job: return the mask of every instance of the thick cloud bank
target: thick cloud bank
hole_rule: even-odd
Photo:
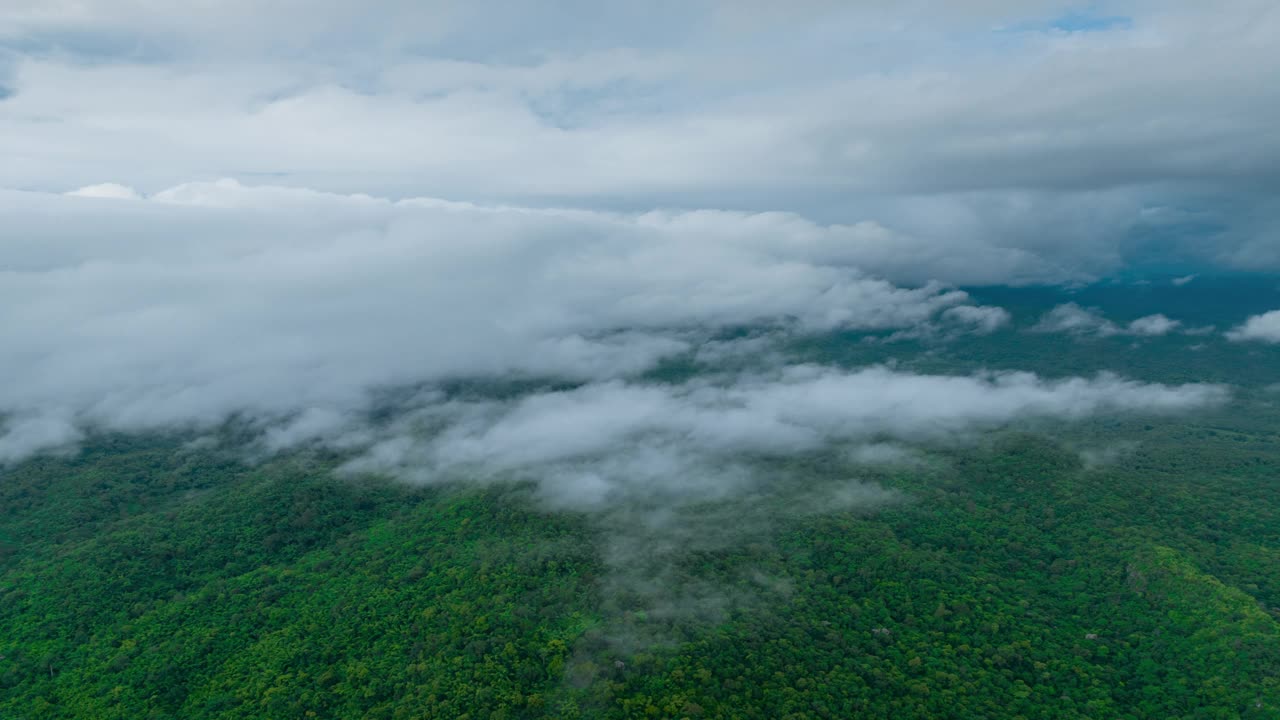
[[[1,371],[0,412],[9,416],[0,455],[8,459],[74,439],[84,426],[135,429],[214,424],[234,412],[280,417],[311,406],[345,413],[363,406],[370,390],[457,378],[528,376],[581,380],[629,376],[665,357],[690,350],[707,329],[748,324],[803,330],[908,328],[948,311],[964,311],[947,323],[980,331],[1000,321],[1000,310],[973,307],[964,293],[935,284],[907,289],[866,275],[856,267],[862,228],[811,224],[793,215],[700,211],[630,214],[479,206],[425,199],[392,201],[223,182],[182,185],[141,201],[116,188],[94,188],[89,197],[0,192],[4,216],[4,281],[0,286]]]

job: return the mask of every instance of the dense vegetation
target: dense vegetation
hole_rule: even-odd
[[[1280,395],[1264,390],[1277,353],[1217,342],[1208,375],[1233,376],[1248,389],[1230,408],[1187,418],[1104,418],[1082,426],[1009,429],[970,447],[931,447],[927,463],[893,468],[854,466],[837,450],[777,463],[768,469],[794,495],[854,475],[898,489],[907,501],[868,511],[811,512],[785,503],[765,520],[743,522],[727,543],[692,545],[657,576],[620,583],[601,549],[616,539],[608,517],[544,512],[523,486],[417,488],[373,478],[336,480],[329,471],[341,458],[312,451],[250,464],[224,446],[189,445],[184,437],[98,436],[75,456],[38,458],[0,471],[0,718],[896,718],[1280,718]],[[1062,340],[1027,363],[1002,362],[1054,339],[1010,337],[982,355],[963,339],[913,356],[917,366],[1054,368],[1080,358],[1135,376],[1175,382],[1187,367],[1169,347],[1202,341],[1182,336],[1144,341],[1145,353],[1128,353],[1133,339]],[[894,349],[834,336],[805,342],[796,350],[832,362],[858,363]],[[628,590],[649,580],[673,598],[720,599],[696,612],[655,606],[655,594]],[[752,511],[709,507],[689,511],[751,519]]]

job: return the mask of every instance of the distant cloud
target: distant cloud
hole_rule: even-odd
[[[1183,286],[1198,278],[1196,273],[1171,279],[1171,283],[1175,286]]]
[[[1256,341],[1268,343],[1280,343],[1280,309],[1248,318],[1244,324],[1226,333],[1228,339],[1239,342],[1250,341]]]
[[[272,433],[268,444],[287,445],[292,438],[338,431],[374,388],[470,377],[550,377],[584,380],[624,377],[645,371],[661,359],[696,349],[716,327],[751,325],[801,333],[834,329],[893,330],[928,324],[949,310],[946,322],[983,330],[1002,323],[1003,310],[973,307],[967,294],[937,283],[903,288],[859,270],[859,227],[822,227],[792,215],[702,211],[629,214],[477,205],[419,198],[400,201],[221,182],[180,185],[126,203],[102,198],[134,198],[114,186],[96,186],[73,196],[0,192],[6,233],[17,240],[4,256],[8,279],[0,287],[0,330],[7,340],[0,352],[0,415],[8,415],[8,447],[59,446],[73,435],[33,430],[52,427],[134,429],[209,425],[232,413],[299,418]],[[730,349],[713,343],[709,354]]]
[[[67,195],[79,197],[134,200],[142,199],[141,195],[134,189],[126,186],[114,183],[104,183],[83,187],[67,193]]]
[[[1085,468],[1091,470],[1112,465],[1135,452],[1139,448],[1139,443],[1132,441],[1120,441],[1101,446],[1085,448],[1078,451]]]
[[[864,343],[892,343],[906,341],[946,342],[965,335],[988,335],[1009,324],[1012,316],[1006,309],[993,306],[960,305],[941,312],[936,321],[922,322],[910,327],[896,331],[885,336],[868,336],[863,338]]]
[[[1165,335],[1180,328],[1182,323],[1160,314],[1145,316],[1137,319],[1124,326],[1120,326],[1104,317],[1098,309],[1083,307],[1075,303],[1067,303],[1055,307],[1043,316],[1037,324],[1031,329],[1035,332],[1054,333],[1066,333],[1104,337],[1119,335],[1130,335],[1151,337]]]
[[[1280,268],[1273,238],[1280,221],[1271,198],[1280,149],[1272,129],[1280,104],[1277,17],[1265,1],[1096,3],[1074,9],[1057,2],[920,3],[808,2],[771,10],[766,3],[700,0],[641,10],[626,3],[528,5],[390,0],[373,11],[355,0],[189,3],[168,6],[147,0],[9,0],[0,16],[0,84],[9,91],[0,120],[0,187],[60,192],[111,180],[148,195],[192,179],[230,177],[341,193],[633,210],[680,206],[789,211],[826,223],[874,223],[887,233],[858,232],[864,255],[881,255],[867,270],[907,283],[936,278],[959,284],[1088,280],[1150,255],[1250,268]]]

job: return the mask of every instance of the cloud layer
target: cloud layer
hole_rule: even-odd
[[[1000,312],[972,307],[964,293],[934,284],[904,289],[857,269],[863,227],[818,226],[792,215],[706,211],[627,214],[482,206],[425,199],[387,200],[221,182],[181,185],[140,201],[117,189],[65,197],[26,193],[0,193],[7,224],[4,282],[0,286],[0,329],[6,337],[0,368],[9,380],[0,391],[0,411],[9,415],[10,434],[0,441],[7,455],[57,439],[56,426],[68,440],[84,426],[131,429],[212,424],[235,412],[282,416],[306,407],[355,409],[373,389],[468,377],[524,376],[581,379],[620,377],[641,372],[663,357],[690,350],[703,334],[718,327],[760,325],[798,330],[906,328],[926,322],[943,311],[968,308],[957,324],[986,328]]]
[[[1181,321],[1171,319],[1161,313],[1138,318],[1123,326],[1117,324],[1103,316],[1098,308],[1086,308],[1074,303],[1066,303],[1055,307],[1043,316],[1031,330],[1035,332],[1060,333],[1105,337],[1124,335],[1147,337],[1162,336],[1183,328]],[[1205,329],[1183,330],[1189,333],[1204,334]]]
[[[698,1],[645,9],[552,2],[524,8],[486,3],[381,3],[377,13],[349,0],[212,3],[179,11],[148,0],[6,2],[0,26],[0,188],[117,193],[130,186],[150,195],[188,180],[228,177],[343,193],[621,209],[669,206],[791,211],[825,222],[870,223],[893,232],[863,241],[883,254],[867,271],[905,281],[995,282],[1089,278],[1133,262],[1174,259],[1252,268],[1280,268],[1273,232],[1280,224],[1274,191],[1280,150],[1271,119],[1280,114],[1280,12],[1267,0],[1214,2],[1115,0],[1087,6],[1062,2],[890,3],[803,2],[782,14],[762,3]]]

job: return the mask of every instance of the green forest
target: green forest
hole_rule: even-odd
[[[647,536],[620,540],[617,516],[547,510],[524,482],[417,486],[374,475],[335,476],[342,453],[315,449],[255,459],[236,451],[232,424],[221,443],[193,443],[190,434],[96,434],[78,452],[40,456],[0,470],[0,718],[444,718],[474,720],[553,718],[1208,718],[1280,718],[1280,394],[1267,387],[1277,354],[1219,343],[1191,360],[1173,345],[1195,339],[1154,338],[1136,353],[1129,339],[1036,338],[1010,330],[975,356],[977,344],[869,343],[839,334],[795,341],[796,356],[852,366],[896,356],[931,372],[1007,365],[1088,374],[1090,360],[1131,376],[1172,383],[1188,373],[1242,387],[1229,406],[1185,416],[1103,416],[1084,422],[1007,427],[967,442],[922,447],[918,463],[859,465],[837,446],[796,457],[759,460],[777,488],[767,512],[742,497],[682,510],[695,534],[720,528],[717,540],[645,557]],[[870,509],[815,511],[805,502],[815,490],[853,476],[891,489],[897,500]],[[692,361],[661,366],[649,379],[659,383],[703,371]],[[635,570],[624,573],[605,555],[620,542],[634,542]]]

